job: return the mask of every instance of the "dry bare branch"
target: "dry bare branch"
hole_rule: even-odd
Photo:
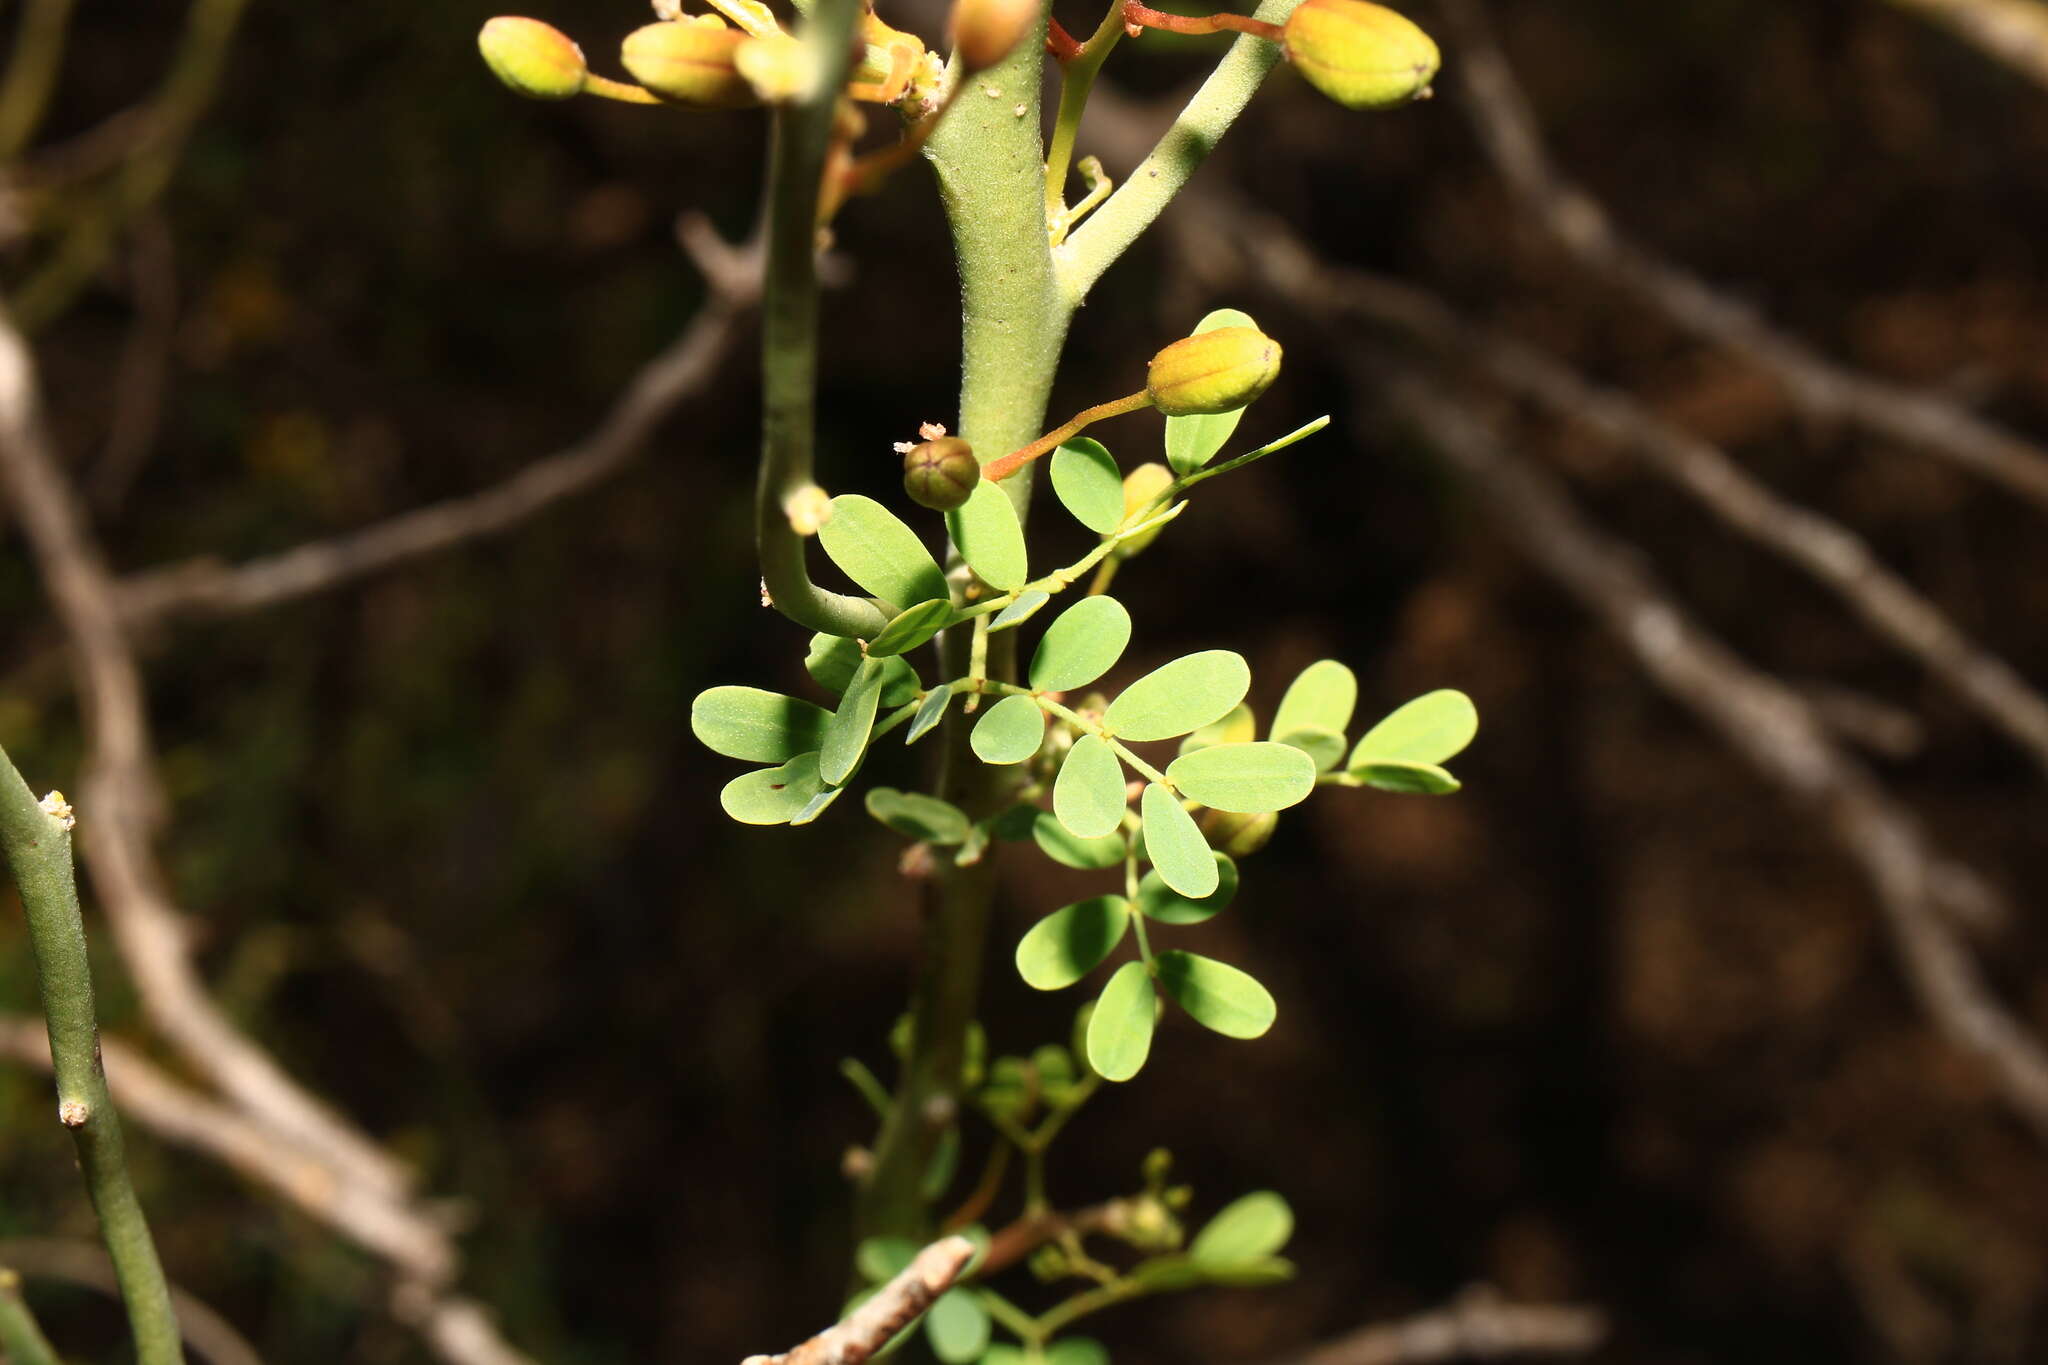
[[[1978,1058],[2014,1110],[2048,1141],[2048,1055],[1997,997],[1938,909],[1950,864],[1911,816],[1888,797],[1863,766],[1833,744],[1807,704],[1785,684],[1749,665],[1691,619],[1644,566],[1641,554],[1586,522],[1557,478],[1513,455],[1472,415],[1470,398],[1394,365],[1380,370],[1361,365],[1355,374],[1362,387],[1380,386],[1396,409],[1417,427],[1535,562],[1613,630],[1656,684],[1719,732],[1728,744],[1819,816],[1876,894],[1902,970],[1926,1012],[1952,1043]]]
[[[1580,1355],[1597,1349],[1608,1336],[1606,1317],[1596,1309],[1577,1306],[1529,1306],[1508,1304],[1491,1286],[1469,1288],[1445,1308],[1402,1321],[1369,1326],[1271,1365],[1432,1365],[1437,1362]]]
[[[508,531],[564,499],[594,488],[639,456],[653,432],[681,403],[701,393],[716,375],[759,292],[759,257],[723,246],[700,219],[685,222],[683,239],[713,288],[705,305],[683,334],[638,373],[596,429],[574,445],[537,460],[496,486],[403,513],[365,528],[231,566],[203,559],[144,572],[119,584],[120,614],[130,625],[182,614],[223,614],[261,607],[322,591],[463,543]]]
[[[2048,7],[2037,0],[1890,0],[1894,5],[1916,12],[1953,31],[1995,59],[2011,67],[2033,82],[2048,88]]]
[[[749,1356],[741,1365],[859,1365],[870,1358],[953,1284],[974,1254],[973,1244],[964,1237],[952,1236],[925,1247],[903,1271],[891,1279],[843,1321],[780,1356]]]
[[[1881,380],[1836,363],[1774,327],[1753,310],[1621,235],[1596,199],[1555,172],[1527,99],[1495,37],[1480,0],[1441,0],[1460,45],[1456,67],[1468,97],[1460,102],[1502,178],[1552,235],[1584,264],[1626,287],[1682,328],[1743,355],[1777,381],[1796,405],[1817,419],[1845,423],[1966,466],[2048,510],[2048,450],[1937,396]]]

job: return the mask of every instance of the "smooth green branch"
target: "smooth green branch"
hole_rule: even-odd
[[[1125,33],[1121,0],[1111,0],[1098,28],[1063,69],[1060,102],[1046,160],[1045,207],[1049,241],[1056,246],[1063,241],[1073,223],[1084,210],[1079,206],[1070,213],[1065,202],[1065,185],[1082,117],[1093,85],[1103,63]]]
[[[61,1365],[54,1348],[44,1335],[20,1292],[20,1276],[10,1268],[0,1266],[0,1350],[12,1365]]]
[[[0,839],[25,911],[43,999],[61,1123],[70,1131],[93,1206],[114,1266],[134,1337],[138,1365],[175,1365],[183,1359],[178,1330],[161,1264],[127,1171],[121,1129],[109,1095],[101,1063],[93,987],[71,853],[72,813],[58,792],[38,802],[4,751],[0,751]]]
[[[776,110],[769,173],[766,272],[763,299],[763,443],[756,493],[756,539],[764,592],[775,609],[814,632],[872,639],[887,625],[887,617],[870,601],[819,588],[810,578],[805,560],[807,539],[792,522],[793,502],[813,487],[818,320],[817,219],[820,190],[836,103],[860,10],[858,0],[822,0],[803,30],[822,68],[819,89],[810,99]]]
[[[1261,37],[1240,36],[1155,148],[1099,210],[1053,253],[1060,294],[1066,308],[1078,308],[1097,280],[1147,228],[1186,183],[1249,102],[1280,56],[1279,47]],[[1300,0],[1264,0],[1253,16],[1264,24],[1283,25]]]

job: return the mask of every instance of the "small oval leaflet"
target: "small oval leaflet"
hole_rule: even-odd
[[[755,770],[732,780],[721,790],[720,803],[729,817],[740,823],[756,825],[777,825],[791,822],[825,788],[819,776],[819,754],[814,752],[799,755],[776,768]]]
[[[830,714],[812,703],[765,690],[741,686],[719,686],[698,694],[691,707],[691,727],[694,735],[717,754],[749,762],[780,763],[821,746]]]
[[[1324,659],[1311,664],[1290,684],[1274,716],[1269,736],[1278,741],[1297,729],[1316,727],[1335,733],[1341,739],[1353,716],[1358,690],[1355,675],[1347,666],[1336,660]]]
[[[1040,811],[1036,813],[1029,833],[1041,850],[1054,861],[1078,870],[1097,870],[1121,865],[1126,855],[1126,844],[1120,832],[1085,840],[1075,836],[1050,812]]]
[[[942,570],[912,529],[879,503],[862,495],[848,494],[832,498],[833,515],[818,529],[818,538],[827,555],[857,586],[899,611],[923,602],[950,596]]]
[[[984,479],[979,483],[966,504],[946,514],[950,533],[963,558],[983,580],[1007,592],[1021,589],[1028,580],[1028,561],[1022,528],[1010,499],[1001,487]]]
[[[855,1251],[856,1268],[862,1276],[871,1282],[879,1284],[888,1280],[907,1268],[921,1248],[920,1243],[904,1237],[884,1235],[862,1239]]]
[[[1199,900],[1218,890],[1221,875],[1211,850],[1194,820],[1172,791],[1156,783],[1147,785],[1140,803],[1146,850],[1165,885],[1191,900]]]
[[[942,683],[925,696],[908,727],[905,740],[906,745],[913,744],[937,726],[943,718],[951,699],[951,683]],[[883,702],[887,701],[886,686]]]
[[[1096,735],[1083,735],[1072,745],[1055,781],[1053,797],[1054,814],[1070,833],[1084,840],[1108,836],[1120,828],[1127,805],[1122,765],[1107,743]]]
[[[845,791],[845,787],[823,787],[788,822],[794,827],[810,824],[820,817]]]
[[[1177,752],[1181,754],[1220,744],[1250,742],[1256,738],[1256,721],[1252,708],[1241,702],[1222,718],[1197,729],[1182,740]]]
[[[1060,614],[1044,633],[1031,660],[1028,675],[1032,688],[1043,691],[1070,691],[1091,684],[1113,667],[1128,645],[1133,624],[1126,608],[1113,597],[1100,595],[1083,598]]]
[[[1195,1020],[1213,1031],[1233,1038],[1248,1039],[1260,1037],[1270,1028],[1277,1014],[1272,995],[1252,976],[1222,962],[1180,950],[1168,950],[1155,955],[1160,987]]]
[[[1087,1055],[1092,1068],[1106,1079],[1119,1082],[1131,1079],[1142,1069],[1150,1049],[1156,1022],[1156,997],[1144,963],[1131,960],[1118,969],[1099,996],[1088,1023],[1086,1041]]]
[[[1169,887],[1156,869],[1147,872],[1139,887],[1137,906],[1143,914],[1157,922],[1173,925],[1189,925],[1204,922],[1228,907],[1233,900],[1239,885],[1239,876],[1235,863],[1224,853],[1216,852],[1214,856],[1218,877],[1217,887],[1205,897],[1188,898]]]
[[[912,607],[891,619],[880,633],[866,645],[871,662],[902,654],[927,642],[950,622],[953,614],[950,602],[943,600],[931,600]]]
[[[1244,697],[1250,686],[1249,668],[1242,656],[1227,650],[1211,650],[1183,656],[1136,680],[1111,703],[1104,718],[1105,728],[1122,739],[1141,742],[1179,737],[1226,716]]]
[[[863,663],[850,684],[828,726],[818,761],[820,775],[827,786],[842,786],[857,767],[865,751],[874,722],[885,665],[882,659],[869,659]]]
[[[1239,814],[1260,814],[1285,808],[1304,800],[1314,789],[1317,775],[1314,760],[1303,750],[1292,745],[1267,741],[1209,747],[1177,758],[1167,769],[1167,776],[1186,797],[1215,809]]]
[[[990,1317],[979,1296],[973,1290],[953,1287],[933,1302],[925,1318],[926,1332],[934,1353],[948,1365],[968,1365],[981,1359],[989,1344]]]
[[[1342,734],[1321,726],[1303,725],[1274,735],[1275,742],[1299,749],[1309,757],[1318,772],[1333,771],[1344,760],[1345,740]]]
[[[1110,1356],[1101,1343],[1091,1338],[1071,1337],[1050,1344],[1045,1353],[1046,1365],[1110,1365]]]
[[[909,837],[942,846],[960,844],[967,839],[971,824],[964,812],[949,802],[923,793],[907,793],[892,788],[878,787],[866,794],[865,806],[869,814],[893,830]]]
[[[818,634],[813,636],[805,662],[806,670],[818,684],[834,694],[842,694],[864,658],[859,641],[849,637]],[[880,705],[885,708],[900,706],[915,696],[920,688],[919,679],[907,660],[895,658],[885,678]]]
[[[996,614],[989,627],[990,634],[1021,624],[1033,616],[1051,600],[1051,595],[1044,591],[1034,589],[1019,596],[1016,600]]]
[[[1061,445],[1052,456],[1050,477],[1057,499],[1084,526],[1102,536],[1113,532],[1124,518],[1124,494],[1121,471],[1108,450],[1092,438],[1077,437]]]
[[[978,758],[992,765],[1007,765],[1023,762],[1037,752],[1043,740],[1044,714],[1032,698],[1014,695],[1003,698],[981,716],[970,733],[970,745]]]
[[[1234,1267],[1263,1260],[1282,1250],[1290,1238],[1295,1224],[1291,1208],[1279,1194],[1269,1191],[1258,1191],[1246,1194],[1217,1213],[1196,1236],[1189,1249],[1189,1257],[1206,1268]]]
[[[1119,896],[1100,896],[1063,907],[1040,920],[1021,938],[1014,958],[1021,979],[1037,990],[1051,991],[1072,985],[1102,963],[1120,943],[1130,923],[1129,903]]]
[[[1370,763],[1351,769],[1351,774],[1366,785],[1387,791],[1408,794],[1445,795],[1462,789],[1459,780],[1445,769],[1434,765],[1390,763]]]
[[[1165,446],[1168,462],[1176,473],[1187,474],[1206,465],[1228,440],[1238,426],[1245,409],[1239,408],[1222,413],[1169,417],[1166,422]],[[1205,316],[1189,334],[1195,335],[1225,327],[1258,327],[1248,314],[1236,309],[1220,309]]]
[[[1346,766],[1354,770],[1369,764],[1394,763],[1438,766],[1464,749],[1476,735],[1479,722],[1475,706],[1464,693],[1446,689],[1426,694],[1398,708],[1361,737]]]

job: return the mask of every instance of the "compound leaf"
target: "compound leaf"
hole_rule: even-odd
[[[1475,706],[1464,693],[1444,688],[1405,703],[1367,732],[1354,748],[1347,766],[1354,771],[1366,765],[1388,763],[1439,765],[1463,750],[1475,737],[1479,721]]]
[[[1028,674],[1031,687],[1043,691],[1071,691],[1093,682],[1110,669],[1122,655],[1130,639],[1132,625],[1128,610],[1113,597],[1099,595],[1083,598],[1061,614],[1044,633],[1032,658]]]
[[[1167,778],[1188,798],[1215,809],[1239,814],[1260,814],[1288,807],[1306,798],[1315,788],[1317,771],[1314,760],[1300,748],[1284,743],[1255,742],[1208,747],[1179,757],[1167,768]]]
[[[1018,973],[1027,984],[1038,990],[1059,990],[1076,982],[1103,962],[1122,940],[1130,922],[1129,903],[1121,896],[1101,896],[1066,906],[1041,919],[1020,940],[1015,957]]]
[[[856,585],[899,611],[932,599],[948,599],[949,593],[943,572],[913,530],[877,501],[854,493],[832,498],[832,516],[819,528],[818,538],[827,555]]]
[[[1212,650],[1184,656],[1148,673],[1130,685],[1111,703],[1104,717],[1104,726],[1118,737],[1132,742],[1176,738],[1225,717],[1244,697],[1250,686],[1249,667],[1241,656],[1228,650]]]
[[[1258,1038],[1270,1028],[1277,1014],[1273,997],[1254,977],[1224,963],[1182,950],[1167,950],[1156,955],[1159,985],[1201,1025],[1226,1036],[1242,1039]]]

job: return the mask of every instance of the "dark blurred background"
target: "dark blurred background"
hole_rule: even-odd
[[[1632,653],[1525,557],[1506,526],[1359,384],[1358,352],[1242,271],[1187,258],[1191,237],[1158,231],[1112,271],[1075,322],[1054,413],[1136,386],[1146,355],[1215,306],[1244,306],[1288,346],[1287,372],[1243,427],[1259,440],[1331,411],[1333,431],[1218,485],[1116,583],[1139,623],[1128,672],[1202,646],[1243,651],[1267,713],[1297,668],[1327,655],[1359,671],[1362,715],[1445,685],[1472,693],[1484,721],[1453,799],[1330,791],[1284,819],[1230,914],[1193,933],[1274,986],[1281,1020],[1266,1041],[1230,1044],[1174,1018],[1141,1080],[1101,1096],[1055,1153],[1054,1197],[1075,1204],[1129,1189],[1147,1149],[1170,1145],[1203,1213],[1248,1187],[1278,1187],[1300,1212],[1295,1283],[1142,1303],[1097,1321],[1120,1363],[1258,1360],[1491,1283],[1513,1299],[1598,1304],[1616,1327],[1599,1360],[2017,1362],[2048,1359],[2048,1151],[1907,990],[1863,877],[1827,831],[1643,676]],[[163,847],[207,977],[232,1015],[467,1215],[465,1286],[545,1361],[727,1360],[787,1344],[838,1313],[849,1219],[840,1156],[872,1131],[836,1063],[853,1052],[880,1069],[916,956],[916,893],[893,868],[900,844],[849,807],[804,830],[735,828],[716,809],[734,767],[691,740],[690,697],[724,681],[802,691],[802,633],[757,606],[749,520],[757,392],[748,330],[712,385],[619,478],[512,531],[306,600],[153,630],[141,642],[172,818]],[[517,101],[476,60],[482,3],[255,4],[170,188],[38,344],[51,420],[118,568],[272,551],[493,483],[582,433],[705,296],[672,228],[691,209],[737,238],[751,225],[764,147],[759,117]],[[1629,230],[1839,359],[2047,432],[2048,92],[1916,16],[1872,0],[1523,1],[1493,8],[1558,160]],[[1281,219],[1323,259],[1422,285],[1717,442],[1779,492],[1843,521],[2021,673],[2048,674],[2048,564],[2041,509],[1923,452],[1801,418],[1766,371],[1683,332],[1561,251],[1479,151],[1449,35],[1437,100],[1386,116],[1347,114],[1281,69],[1201,174]],[[2016,897],[2023,914],[1977,950],[2019,1020],[2048,1030],[2048,972],[2026,894],[2048,876],[2041,778],[2010,745],[1808,581],[1729,533],[1619,450],[1529,406],[1474,392],[1519,454],[1549,467],[1713,629],[1761,669],[1895,722],[1864,758],[1948,848]],[[319,1224],[144,1129],[131,1142],[168,1267],[275,1360],[417,1361],[426,1349],[384,1310],[385,1270]],[[891,497],[894,441],[954,413],[957,289],[929,175],[916,167],[839,220],[845,283],[826,300],[823,479]],[[13,528],[0,558],[0,738],[37,788],[72,785],[84,743],[61,640]],[[185,7],[81,5],[40,146],[59,149],[156,87]],[[90,1235],[92,1224],[40,1072],[0,1066],[0,1236]],[[1033,918],[1094,884],[1011,850],[983,1017],[999,1050],[1062,1036],[1077,996],[1035,997],[1002,960]],[[106,466],[121,356],[152,316],[167,338],[160,423],[131,477]],[[1151,34],[1118,50],[1105,79],[1131,104],[1178,96],[1218,47]],[[644,9],[623,1],[529,6],[578,37],[601,71]],[[124,1350],[102,1299],[53,1287],[45,1323],[89,1359]],[[28,279],[58,200],[12,199],[0,280]],[[0,916],[0,1005],[32,1011],[35,984],[19,915]],[[108,1033],[154,1048],[103,932],[100,989]],[[1141,414],[1101,433],[1127,464],[1156,456],[1157,418]],[[933,37],[936,13],[883,11]]]

